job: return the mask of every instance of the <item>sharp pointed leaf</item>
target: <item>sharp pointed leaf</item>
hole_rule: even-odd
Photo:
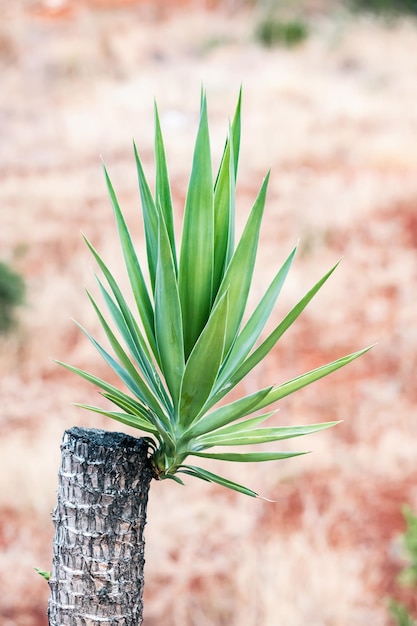
[[[128,386],[135,393],[134,389],[139,390],[140,396],[158,415],[163,416],[163,421],[168,422],[167,418],[159,403],[165,404],[165,396],[157,386],[152,384],[146,383],[140,375],[110,328],[90,293],[87,290],[87,294],[94,308],[98,318],[115,353],[122,365],[121,370],[114,359],[105,356],[105,352],[89,333],[81,326],[80,327],[100,353],[107,361],[112,368]],[[155,409],[159,406],[159,410]]]
[[[133,394],[137,397],[146,405],[163,421],[169,426],[169,422],[158,400],[134,369],[131,369],[126,362],[122,365],[113,358],[94,338],[84,327],[77,322],[75,322],[80,329],[87,337],[102,357],[116,374]]]
[[[152,306],[144,278],[133,244],[132,240],[107,171],[104,166],[104,171],[108,190],[110,197],[117,225],[121,246],[132,290],[141,320],[150,346],[154,354],[156,353],[156,347],[154,335],[154,323]],[[115,281],[99,256],[87,239],[85,238],[86,242],[96,259],[108,281],[111,276],[111,288],[117,299],[119,301],[114,290]],[[118,293],[121,295],[121,291],[117,288]]]
[[[233,251],[234,243],[235,213],[235,197],[236,193],[234,173],[233,156],[232,152],[233,148],[233,144],[229,139],[226,146],[215,187],[214,198],[214,256],[213,279],[213,299],[217,293]]]
[[[236,181],[237,176],[239,156],[240,151],[241,129],[241,115],[242,93],[242,89],[240,89],[239,92],[238,100],[232,124],[232,134],[231,134],[233,146],[233,153],[234,177]],[[215,187],[217,186],[225,157],[228,145],[229,138],[228,136],[224,149],[222,159],[220,164],[218,173],[216,178]]]
[[[155,148],[156,170],[156,205],[163,215],[163,218],[166,225],[169,240],[175,269],[177,273],[177,262],[175,241],[174,228],[172,200],[166,158],[164,143],[161,129],[159,116],[157,107],[155,102]]]
[[[192,169],[185,206],[180,258],[179,277],[179,289],[183,319],[185,357],[187,359],[209,317],[212,302],[213,272],[214,219],[213,214],[213,188],[210,147],[206,101],[203,97],[200,123],[195,146]]]
[[[152,413],[147,405],[128,396],[117,388],[103,380],[81,369],[60,361],[56,361],[57,364],[72,372],[96,386],[104,390],[103,396],[114,402],[113,398],[115,398],[121,403],[128,403],[128,406],[135,407],[136,412],[140,415],[146,415],[146,418],[155,425],[162,438],[163,438],[167,445],[172,445],[173,441],[169,430],[156,414]]]
[[[145,420],[138,417],[139,416],[110,411],[107,411],[99,407],[80,403],[75,403],[75,406],[109,417],[126,425],[158,436],[158,431],[152,424]]]
[[[106,391],[109,395],[113,396],[121,401],[125,399],[134,405],[141,415],[143,410],[149,410],[146,406],[128,396],[117,388],[103,380],[81,369],[60,361],[56,361],[56,363],[71,372],[76,374],[96,386]]]
[[[272,389],[269,394],[262,399],[258,404],[256,409],[261,409],[306,386],[328,375],[353,361],[370,350],[373,347],[372,346],[343,357],[325,365],[312,370],[281,385]]]
[[[161,479],[167,479],[172,480],[183,486],[184,486],[184,483],[177,475],[173,474],[166,474],[161,476]]]
[[[225,349],[226,353],[236,338],[246,306],[254,269],[260,229],[265,202],[269,175],[264,181],[247,222],[241,238],[228,267],[217,295],[217,300],[227,291],[229,291],[229,317]]]
[[[224,344],[228,311],[228,296],[227,292],[214,309],[207,323],[197,341],[190,355],[185,368],[181,389],[179,413],[179,421],[182,426],[187,427],[195,420],[210,394],[220,368],[224,351]]]
[[[216,483],[222,486],[255,498],[260,496],[254,491],[246,487],[208,471],[202,468],[190,465],[184,465],[178,470],[181,472],[201,479],[211,483]]]
[[[191,438],[213,431],[232,422],[252,413],[264,398],[268,396],[273,387],[268,387],[231,403],[220,407],[214,410],[203,417],[199,421],[192,425],[187,434]]]
[[[292,263],[296,251],[295,247],[276,275],[266,293],[256,308],[254,312],[237,338],[229,354],[216,383],[217,389],[220,389],[230,378],[234,378],[234,374],[254,346],[264,328],[266,323],[269,318],[278,297]],[[216,401],[220,398],[216,395]]]
[[[143,220],[145,232],[148,266],[152,289],[153,291],[155,287],[156,270],[158,255],[158,213],[149,185],[147,181],[139,155],[134,143],[134,151],[141,199]]]
[[[218,432],[200,437],[197,441],[206,447],[221,446],[251,445],[274,442],[302,436],[317,432],[335,425],[340,422],[329,422],[325,423],[304,426],[282,427],[274,427],[244,430],[235,426],[235,433],[232,426],[228,428],[228,433],[223,433]]]
[[[170,392],[175,412],[178,407],[180,389],[185,366],[184,359],[182,316],[175,270],[169,239],[164,221],[161,217],[159,224],[159,248],[155,290],[155,328],[162,372]]]
[[[234,175],[236,181],[237,175],[239,158],[240,150],[241,128],[241,115],[242,93],[242,89],[240,89],[236,108],[235,113],[232,124],[232,133],[233,153]]]
[[[136,416],[155,425],[155,417],[148,407],[138,404],[134,399],[121,392],[117,393],[106,391],[102,391],[101,395],[120,408],[126,413]]]
[[[158,385],[148,362],[148,366],[144,365],[141,355],[137,354],[142,371],[145,377],[146,381],[140,375],[104,318],[99,308],[90,293],[87,290],[87,294],[92,304],[114,352],[126,371],[141,391],[144,398],[149,404],[150,392],[168,411],[170,407],[165,394],[161,383]],[[132,347],[136,354],[135,346]]]
[[[271,350],[286,331],[294,322],[312,299],[332,274],[338,265],[337,263],[333,268],[322,277],[313,287],[297,304],[286,316],[263,343],[258,347],[234,373],[230,375],[229,380],[233,387],[242,380]]]
[[[259,452],[235,453],[230,452],[220,453],[192,452],[190,454],[194,456],[218,460],[222,460],[232,462],[260,462],[286,459],[306,454],[308,452],[277,452],[261,451]]]
[[[98,283],[105,303],[111,315],[114,322],[131,354],[151,389],[156,396],[166,409],[169,414],[172,410],[172,405],[158,373],[155,368],[143,337],[132,315],[128,316],[129,310],[125,311],[125,316],[105,288],[99,278],[97,278]],[[102,317],[97,309],[98,318]],[[92,305],[96,308],[94,301]]]
[[[229,433],[236,434],[240,432],[249,432],[264,422],[277,413],[278,412],[275,410],[253,418],[251,418],[242,420],[242,421],[225,426],[210,432],[202,436],[201,439],[205,439],[205,437],[211,437],[211,435],[226,435]],[[200,437],[196,440],[200,441]]]

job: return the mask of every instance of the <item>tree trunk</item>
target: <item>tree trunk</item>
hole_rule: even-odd
[[[148,460],[148,446],[146,440],[134,438],[124,434],[74,427],[64,433],[57,502],[53,515],[55,530],[52,571],[49,583],[51,592],[48,611],[50,626],[138,626],[142,623],[144,574],[144,530],[149,489],[152,473]]]

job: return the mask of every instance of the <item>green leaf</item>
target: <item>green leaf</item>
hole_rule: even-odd
[[[166,426],[166,421],[161,420],[158,416],[151,412],[148,407],[143,407],[137,403],[131,398],[121,392],[117,393],[105,392],[101,392],[101,395],[125,411],[128,415],[135,415],[148,422],[155,427],[155,435],[159,441],[163,441],[165,446],[170,450],[175,447],[173,436],[170,428]]]
[[[138,374],[130,362],[130,368],[128,364],[128,357],[123,361],[123,366],[113,358],[92,336],[81,324],[75,322],[80,329],[87,337],[102,357],[116,374],[124,383],[130,391],[146,405],[168,425],[169,423],[158,400]],[[123,351],[121,347],[117,353],[120,358]],[[112,344],[113,349],[116,349],[117,339]],[[107,330],[111,333],[110,329]]]
[[[155,417],[148,407],[141,405],[132,398],[117,390],[118,393],[107,391],[100,392],[101,395],[130,415],[136,416],[150,423],[155,426],[156,430],[159,430],[155,425]]]
[[[111,418],[119,422],[131,427],[148,432],[157,436],[159,435],[157,428],[150,423],[150,422],[135,415],[130,414],[104,410],[102,408],[86,404],[78,403],[74,403],[75,406],[100,414]]]
[[[272,389],[257,405],[255,410],[261,409],[306,386],[326,376],[356,359],[370,350],[373,347],[371,346],[364,349],[343,357],[325,365],[312,370],[281,385]]]
[[[217,301],[225,292],[229,290],[229,314],[226,338],[225,352],[227,353],[235,339],[246,307],[255,264],[260,229],[265,203],[269,174],[265,179],[253,207],[241,238],[229,264],[216,298]]]
[[[116,220],[121,246],[132,290],[138,310],[145,332],[148,341],[154,355],[157,353],[154,332],[154,324],[153,309],[141,268],[132,241],[130,234],[123,216],[115,193],[106,169],[103,165],[108,190]],[[121,292],[111,274],[104,264],[100,257],[86,238],[84,238],[105,276],[120,306],[118,294],[121,296]]]
[[[307,452],[277,452],[261,451],[259,452],[235,453],[228,452],[222,453],[191,452],[189,453],[194,456],[212,459],[234,462],[260,462],[285,459],[302,455],[307,454]]]
[[[235,372],[230,374],[229,381],[232,388],[245,377],[259,362],[263,360],[289,327],[293,324],[298,317],[319,290],[335,270],[339,263],[338,263],[317,282],[313,287],[297,304],[286,316],[263,343],[253,352]],[[217,402],[220,398],[216,397]]]
[[[144,225],[149,275],[152,289],[154,292],[155,286],[156,269],[158,260],[158,212],[148,183],[146,178],[138,152],[135,143],[133,143],[141,200],[143,220]]]
[[[330,422],[303,426],[281,427],[274,427],[243,430],[242,425],[243,427],[244,423],[228,427],[228,432],[215,431],[217,433],[208,434],[197,439],[198,444],[202,443],[205,447],[220,446],[251,445],[272,442],[307,435],[333,426],[340,422]]]
[[[226,146],[215,187],[214,196],[214,257],[213,280],[213,298],[217,293],[227,267],[233,253],[234,243],[235,213],[235,198],[236,188],[234,175],[233,156],[232,152],[233,148],[233,144],[229,138]]]
[[[150,421],[157,429],[164,441],[168,446],[173,444],[173,440],[170,431],[166,426],[159,416],[151,412],[148,406],[128,396],[117,388],[103,380],[81,369],[60,361],[56,361],[56,363],[71,372],[77,375],[105,391],[102,395],[115,403],[119,406],[129,406],[131,412],[135,411],[139,415]]]
[[[249,414],[256,410],[261,400],[268,396],[273,387],[271,386],[239,399],[233,402],[218,408],[207,414],[199,420],[187,431],[186,436],[191,439],[203,434],[209,433]]]
[[[131,403],[133,403],[140,412],[147,409],[146,405],[144,405],[130,397],[116,387],[97,377],[81,369],[57,360],[56,363],[71,372],[76,374],[96,386],[104,390],[108,393],[121,400],[125,398]]]
[[[168,413],[172,413],[172,404],[166,392],[162,382],[154,366],[143,337],[132,315],[123,315],[118,306],[111,297],[98,277],[96,277],[105,303],[110,314],[125,343],[143,375],[154,394],[164,406]],[[89,294],[89,296],[100,319],[103,317]],[[129,312],[128,307],[125,313]]]
[[[145,377],[146,383],[142,378],[110,328],[93,298],[87,289],[87,294],[92,304],[114,352],[131,378],[138,386],[147,402],[149,402],[149,393],[152,392],[153,396],[169,411],[171,407],[162,386],[161,380],[157,383],[157,376],[156,372],[152,371],[150,361],[146,365],[141,355],[136,351],[135,344],[131,345],[133,351],[136,355],[141,369]],[[111,309],[111,298],[107,295],[110,299],[105,301]],[[116,306],[112,311],[116,318],[117,310]],[[103,287],[103,295],[107,294]]]
[[[237,177],[239,156],[240,152],[241,126],[241,114],[242,92],[242,88],[240,88],[239,93],[238,100],[233,120],[232,127],[233,158],[234,166],[234,175],[235,181]]]
[[[182,465],[178,471],[191,476],[196,477],[211,483],[216,483],[222,486],[255,498],[259,497],[259,494],[252,490],[232,481],[222,477],[202,468],[190,465]]]
[[[100,388],[107,392],[102,395],[119,406],[127,403],[130,407],[135,407],[135,412],[140,416],[142,416],[154,425],[167,448],[170,449],[174,446],[173,436],[170,428],[166,426],[166,420],[161,420],[157,414],[151,412],[147,406],[141,404],[121,391],[117,388],[98,377],[88,373],[81,369],[60,361],[55,362],[61,366]]]
[[[194,152],[192,169],[185,206],[180,258],[179,277],[179,289],[183,319],[185,359],[187,359],[209,317],[212,302],[213,272],[214,223],[213,210],[213,187],[206,98],[203,97],[200,123]]]
[[[234,176],[236,181],[237,175],[240,149],[241,129],[241,115],[242,93],[242,88],[239,92],[238,100],[232,124],[232,132],[231,134],[233,146],[233,154]],[[216,179],[215,186],[216,187],[219,181],[220,175],[227,150],[230,137],[230,134],[226,141],[221,161]]]
[[[238,101],[232,125],[225,146],[214,187],[214,259],[213,282],[213,298],[215,298],[227,267],[233,255],[234,250],[235,224],[235,208],[236,180],[240,147],[241,125],[241,98],[242,92],[240,89]]]
[[[228,295],[227,292],[214,309],[207,323],[197,341],[190,355],[185,368],[180,394],[179,421],[184,428],[193,422],[204,405],[211,392],[222,362],[228,311]]]
[[[273,309],[295,256],[296,248],[294,249],[276,275],[264,296],[261,300],[250,318],[237,338],[223,366],[220,374],[216,383],[216,389],[219,390],[230,378],[235,379],[235,373],[257,341]],[[220,396],[216,394],[213,399],[217,402]]]
[[[87,289],[86,291],[87,295],[103,328],[111,346],[114,352],[126,370],[134,380],[140,380],[140,384],[144,384],[144,383],[121,345],[114,334],[101,312],[93,297]],[[77,323],[81,330],[88,336],[90,340],[93,339],[89,333],[80,325]],[[97,347],[97,343],[94,339],[93,344]]]
[[[214,435],[220,434],[223,435],[230,433],[236,434],[240,432],[249,432],[267,420],[272,416],[277,413],[277,410],[274,410],[253,418],[245,419],[239,422],[230,424],[222,427],[206,434],[202,436],[202,438],[209,437],[213,434]],[[200,441],[199,437],[196,441]]]
[[[155,148],[156,170],[156,205],[163,215],[164,221],[166,225],[168,236],[170,243],[173,260],[176,272],[177,272],[177,262],[175,241],[174,228],[172,199],[171,194],[164,143],[162,134],[157,106],[155,101],[154,109],[155,125]]]
[[[121,291],[116,280],[99,254],[88,239],[83,235],[84,240],[93,255],[103,274],[114,296],[120,310],[133,335],[139,335],[140,331]],[[150,359],[149,351],[146,352],[149,359]],[[152,311],[152,324],[153,322],[153,309]],[[99,284],[103,284],[100,281]]]
[[[177,475],[173,474],[165,473],[167,474],[162,474],[160,477],[161,480],[169,479],[183,486],[184,486],[184,483]]]
[[[184,360],[183,335],[181,308],[176,277],[176,273],[167,231],[162,215],[159,224],[159,248],[155,290],[155,325],[158,349],[160,357],[161,369],[171,395],[175,411],[177,410],[181,385],[185,364]]]

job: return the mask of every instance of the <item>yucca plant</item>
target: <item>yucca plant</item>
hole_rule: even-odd
[[[154,196],[147,182],[138,152],[134,149],[141,197],[150,284],[149,289],[108,173],[104,168],[107,186],[117,224],[121,246],[137,310],[130,308],[109,268],[90,242],[85,239],[107,282],[107,287],[97,278],[106,309],[121,338],[116,336],[92,296],[88,295],[103,327],[115,356],[111,354],[81,327],[100,354],[129,390],[129,394],[86,372],[66,364],[62,365],[101,388],[102,395],[119,408],[114,411],[84,404],[79,406],[100,413],[151,435],[148,439],[155,479],[172,478],[181,483],[178,474],[185,473],[255,496],[255,492],[185,462],[188,457],[201,457],[229,461],[271,461],[297,455],[280,451],[232,452],[207,452],[213,447],[242,446],[272,442],[308,434],[332,426],[335,422],[295,427],[260,427],[273,412],[247,419],[249,415],[262,410],[288,395],[342,367],[364,353],[366,349],[343,357],[278,386],[269,386],[229,404],[216,406],[270,351],[335,270],[331,268],[293,308],[263,342],[256,346],[274,306],[295,255],[295,249],[291,252],[247,322],[242,325],[253,275],[269,176],[264,179],[240,240],[236,246],[234,239],[236,180],[240,142],[241,102],[240,96],[216,179],[213,183],[206,97],[202,94],[201,113],[185,207],[180,252],[178,256],[174,234],[172,202],[164,147],[157,109],[155,115],[156,190]]]
[[[195,464],[199,459],[239,462],[273,461],[295,456],[303,452],[261,450],[260,445],[309,434],[332,426],[335,422],[296,426],[264,426],[274,412],[270,407],[276,402],[353,361],[369,348],[352,353],[277,386],[270,385],[229,403],[224,399],[267,355],[332,274],[336,266],[329,270],[288,313],[266,338],[262,335],[293,261],[295,248],[279,269],[258,305],[248,314],[246,310],[254,270],[261,224],[264,212],[269,175],[263,181],[239,241],[235,243],[235,199],[241,128],[241,93],[232,122],[217,175],[213,179],[206,96],[201,94],[200,118],[184,211],[181,242],[178,253],[174,230],[173,207],[165,151],[158,113],[155,105],[155,145],[156,179],[154,193],[150,190],[138,152],[134,146],[146,244],[148,280],[139,261],[136,249],[106,169],[104,173],[135,305],[129,305],[108,265],[90,241],[85,239],[104,278],[96,277],[104,306],[103,310],[89,292],[89,298],[107,337],[111,351],[80,327],[123,384],[120,388],[72,365],[60,363],[99,388],[103,396],[114,405],[115,409],[79,404],[83,408],[109,417],[146,434],[141,440],[146,442],[148,474],[145,479],[172,479],[182,484],[182,475],[189,475],[256,497],[256,491]],[[53,574],[50,583],[58,586],[58,577]],[[130,623],[140,623],[136,614]],[[251,444],[257,447],[254,451],[246,451]],[[244,445],[244,451],[232,451]]]

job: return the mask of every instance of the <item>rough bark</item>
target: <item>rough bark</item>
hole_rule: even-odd
[[[147,441],[123,434],[91,429],[73,428],[65,432],[63,439],[57,503],[53,513],[55,532],[48,613],[50,626],[138,626],[142,623],[143,603],[142,599],[144,580],[144,532],[149,487],[152,474],[148,461]]]

